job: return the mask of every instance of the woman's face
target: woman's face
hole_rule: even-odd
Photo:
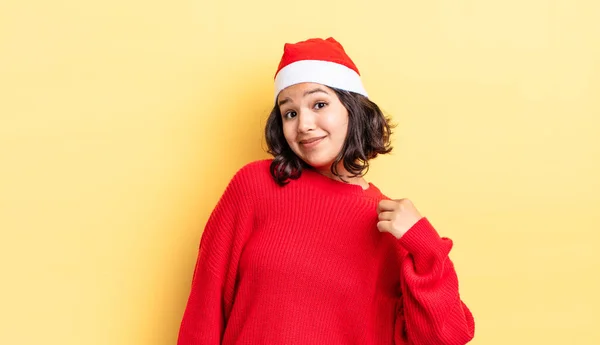
[[[348,111],[340,101],[335,92],[330,88],[321,84],[311,83],[302,83],[288,87],[280,92],[277,101],[282,118],[284,136],[288,144],[295,154],[305,162],[316,169],[323,170],[329,169],[332,163],[341,151],[346,138],[348,127]]]

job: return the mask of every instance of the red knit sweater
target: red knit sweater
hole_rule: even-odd
[[[235,174],[207,222],[201,241],[189,297],[179,332],[178,345],[257,344],[402,344],[425,345],[465,344],[474,336],[474,319],[459,296],[457,276],[448,255],[453,243],[449,239],[440,237],[427,219],[423,218],[398,240],[390,234],[379,232],[377,228],[377,203],[386,197],[371,183],[368,189],[330,179],[312,170],[304,170],[301,177],[282,188],[275,184],[269,173],[270,159],[248,163]]]

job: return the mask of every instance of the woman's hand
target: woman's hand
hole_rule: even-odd
[[[395,200],[380,200],[377,210],[379,222],[376,224],[380,232],[388,232],[398,239],[399,239],[416,223],[423,217],[421,215],[412,202],[408,199],[397,199]]]

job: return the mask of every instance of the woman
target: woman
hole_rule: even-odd
[[[389,139],[391,126],[376,104],[370,100],[362,84],[358,70],[339,43],[332,38],[308,40],[286,45],[275,79],[275,105],[266,125],[266,137],[272,159],[250,162],[235,174],[208,220],[202,237],[189,298],[179,333],[178,345],[219,344],[403,344],[424,345],[465,344],[474,337],[474,321],[471,313],[459,296],[457,275],[448,256],[452,244],[451,240],[441,237],[408,199],[392,200],[364,178],[369,160],[391,151]]]

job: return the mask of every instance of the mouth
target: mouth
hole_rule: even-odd
[[[305,144],[311,143],[319,140],[325,138],[323,137],[316,137],[318,138],[314,138],[300,141],[300,143]]]
[[[299,143],[304,147],[312,147],[316,145],[320,142],[326,137],[324,136],[322,137],[314,138],[300,141]]]

